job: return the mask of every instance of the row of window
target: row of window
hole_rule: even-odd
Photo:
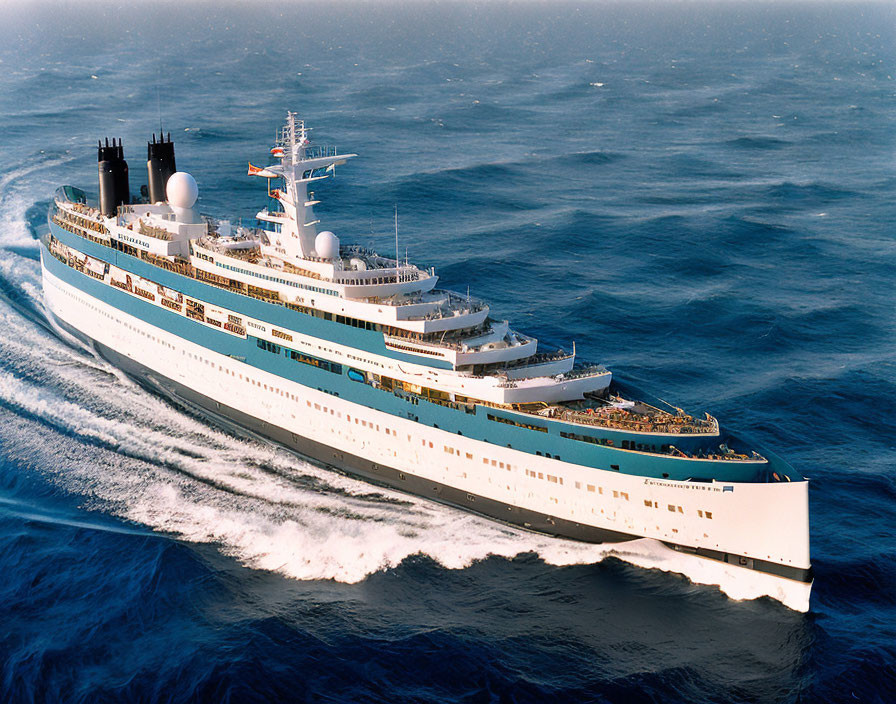
[[[304,180],[312,178],[319,178],[327,176],[329,167],[318,167],[320,168],[306,170],[303,172],[302,179]]]
[[[346,357],[349,359],[360,362],[364,362],[378,367],[384,366],[379,362],[375,360],[357,356],[350,353],[346,353]]]
[[[387,348],[395,350],[406,351],[414,353],[440,357],[445,357],[444,353],[440,351],[425,349],[421,349],[395,343],[387,340],[385,343]]]
[[[545,433],[549,430],[545,427],[521,422],[489,413],[487,415],[488,420],[499,422],[527,429]]]
[[[287,350],[290,358],[294,361],[328,371],[332,373],[341,375],[343,370],[343,365],[309,355],[293,350]],[[259,348],[276,355],[280,355],[283,350],[281,346],[275,343],[258,338],[256,338],[256,343]]]
[[[369,428],[397,438],[398,432],[391,428],[383,426],[382,429],[379,424],[356,417],[353,419],[351,415],[346,414],[346,420],[362,427]],[[306,400],[307,407],[336,417],[341,419],[343,414],[318,403],[313,403],[309,400]],[[412,440],[410,435],[407,436],[408,441]]]
[[[371,321],[367,321],[341,315],[336,315],[335,319],[337,323],[343,324],[362,329],[369,330],[377,330],[377,325]]]
[[[153,281],[143,280],[147,284],[156,286],[160,292],[159,296],[133,283],[130,275],[120,270],[127,277],[127,281],[119,281],[112,277],[116,274],[108,263],[104,263],[105,270],[109,275],[108,283],[112,286],[133,294],[153,303],[158,303],[177,313],[182,313],[192,319],[218,328],[222,328],[236,335],[245,336],[245,330],[242,325],[240,317],[229,314],[227,323],[222,323],[215,319],[206,317],[204,304],[187,298],[185,310],[181,304],[182,294],[163,287]],[[52,237],[49,243],[51,253],[66,264],[86,273],[90,274],[105,282],[105,274],[101,276],[93,272],[87,267],[82,268],[74,265],[79,261],[73,254],[74,250]],[[171,300],[165,296],[177,295],[178,300]],[[63,258],[64,253],[68,259]]]
[[[258,347],[262,349],[271,353],[279,355],[283,349],[275,343],[271,342],[258,338],[257,337],[256,342]]]
[[[579,434],[565,431],[560,432],[561,437],[595,444],[599,444],[609,446],[613,446],[613,441],[602,438],[597,438],[592,436]]]
[[[658,447],[653,444],[649,445],[627,440],[622,440],[621,445],[622,449],[644,452],[668,454],[672,450],[672,445],[664,444]],[[598,438],[593,436],[564,431],[560,432],[561,437],[572,439],[583,442],[611,447],[615,446],[613,440],[605,438]]]
[[[341,364],[318,358],[292,350],[290,350],[290,358],[295,361],[319,368],[332,373],[341,375],[343,368]]]
[[[338,297],[339,295],[338,291],[287,280],[279,277],[255,272],[236,266],[224,263],[220,261],[216,260],[216,265],[227,270],[289,286],[299,288],[310,291]],[[200,258],[207,259],[209,258],[197,252]]]
[[[551,483],[563,485],[563,478],[558,476],[526,469],[526,475],[532,478],[545,479]],[[580,483],[576,483],[578,484],[577,488],[581,488]]]
[[[684,514],[683,507],[679,505],[668,504],[666,509],[670,512]],[[699,517],[704,517],[708,519],[712,519],[712,512],[699,509],[698,508],[697,513]],[[658,501],[644,499],[644,505],[648,507],[659,508],[660,506]]]

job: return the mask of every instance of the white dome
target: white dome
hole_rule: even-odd
[[[166,187],[166,194],[169,204],[173,207],[187,209],[192,208],[196,201],[198,196],[198,187],[194,178],[189,173],[178,171],[169,178]]]
[[[316,236],[315,243],[315,249],[317,256],[323,259],[333,260],[339,258],[339,239],[332,231],[322,231]]]

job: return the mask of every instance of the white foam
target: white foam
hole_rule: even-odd
[[[19,248],[37,248],[37,243],[30,232],[25,216],[28,208],[37,200],[48,199],[56,188],[50,185],[52,180],[33,178],[40,172],[53,169],[73,160],[71,156],[50,159],[41,159],[13,167],[0,176],[0,246],[5,247],[15,246]]]

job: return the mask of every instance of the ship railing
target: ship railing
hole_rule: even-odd
[[[571,359],[574,359],[576,355],[572,353],[568,353],[562,350],[552,352],[540,352],[516,363],[512,362],[506,364],[503,368],[510,370],[516,370],[543,365],[549,363]]]
[[[415,336],[419,334],[411,331],[405,331],[398,328],[391,328],[385,338],[387,345],[393,337],[396,344],[401,344],[409,342],[422,348],[421,352],[425,353],[428,350],[442,350],[469,351],[467,347],[462,343],[450,339],[430,340],[422,340]]]
[[[260,249],[257,247],[253,248],[233,249],[227,249],[215,250],[219,253],[227,257],[250,263],[257,264],[260,256]]]
[[[288,262],[284,262],[283,267],[285,272],[305,277],[320,280],[326,280],[319,274],[309,270],[298,267]]]
[[[306,160],[339,156],[336,146],[326,145],[310,145],[305,147],[304,148],[304,153],[301,159]]]
[[[264,209],[266,210],[259,211],[258,215],[265,217],[269,217],[279,219],[284,219],[288,217],[287,213],[282,210],[276,210]]]
[[[93,219],[99,220],[102,216],[100,210],[85,203],[77,202],[65,202],[61,204],[64,208]]]
[[[588,409],[582,410],[566,408],[559,406],[550,406],[540,411],[528,410],[526,412],[542,417],[575,424],[642,432],[672,434],[718,434],[718,422],[709,415],[706,420],[697,419],[687,415],[675,415],[665,413],[659,416],[651,416],[608,407],[601,409]]]
[[[396,283],[396,274],[394,264],[391,268],[375,269],[368,270],[363,274],[372,274],[368,276],[361,275],[362,272],[343,271],[339,277],[334,279],[334,283],[353,286],[366,286]],[[397,275],[397,282],[402,283],[421,281],[429,278],[430,274],[415,267],[399,267]],[[309,256],[305,258],[312,261],[328,262],[332,261]],[[391,271],[392,273],[385,273]]]
[[[172,234],[163,228],[160,228],[148,225],[141,220],[137,222],[139,223],[138,233],[142,235],[165,241],[172,241]]]
[[[455,350],[459,351],[461,349],[459,345],[445,341],[437,342],[422,341],[414,337],[414,333],[410,332],[404,334],[400,329],[394,328],[390,328],[389,334],[384,335],[384,341],[387,346],[391,345],[405,347],[409,343],[415,347],[410,350],[403,350],[413,352],[437,354],[436,350]]]
[[[53,217],[53,221],[59,226],[79,236],[85,236],[91,239],[96,239],[96,235],[90,233],[95,233],[109,237],[109,230],[104,225],[91,218],[79,216],[72,213],[63,208],[58,208],[56,213]]]
[[[468,307],[456,307],[450,306],[446,308],[441,308],[423,315],[410,316],[405,320],[412,321],[432,321],[448,319],[476,314],[487,308],[485,304],[480,305],[472,305]]]
[[[564,380],[568,380],[594,376],[599,376],[608,373],[607,369],[601,365],[588,365],[590,366],[577,367],[563,374]]]
[[[396,300],[396,295],[384,296],[371,296],[366,299],[368,303],[384,305],[397,308],[413,305],[428,304],[441,306],[434,312],[418,316],[412,316],[407,320],[427,320],[451,317],[455,310],[461,310],[466,314],[478,312],[489,307],[484,300],[473,297],[469,297],[449,291],[430,291],[430,295],[437,296],[432,300],[424,300],[422,295],[418,292],[410,294],[400,294],[400,298]]]
[[[99,221],[102,216],[100,210],[83,202],[69,201],[64,199],[57,198],[53,201],[57,213],[62,212],[81,215]]]

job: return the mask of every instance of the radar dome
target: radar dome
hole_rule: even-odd
[[[322,231],[316,236],[315,243],[315,250],[319,258],[331,260],[337,259],[339,255],[339,241],[337,236],[331,231]]]
[[[191,174],[179,171],[174,173],[167,181],[166,189],[166,193],[169,204],[173,207],[187,209],[192,208],[196,201],[198,196],[198,187],[195,180]]]

